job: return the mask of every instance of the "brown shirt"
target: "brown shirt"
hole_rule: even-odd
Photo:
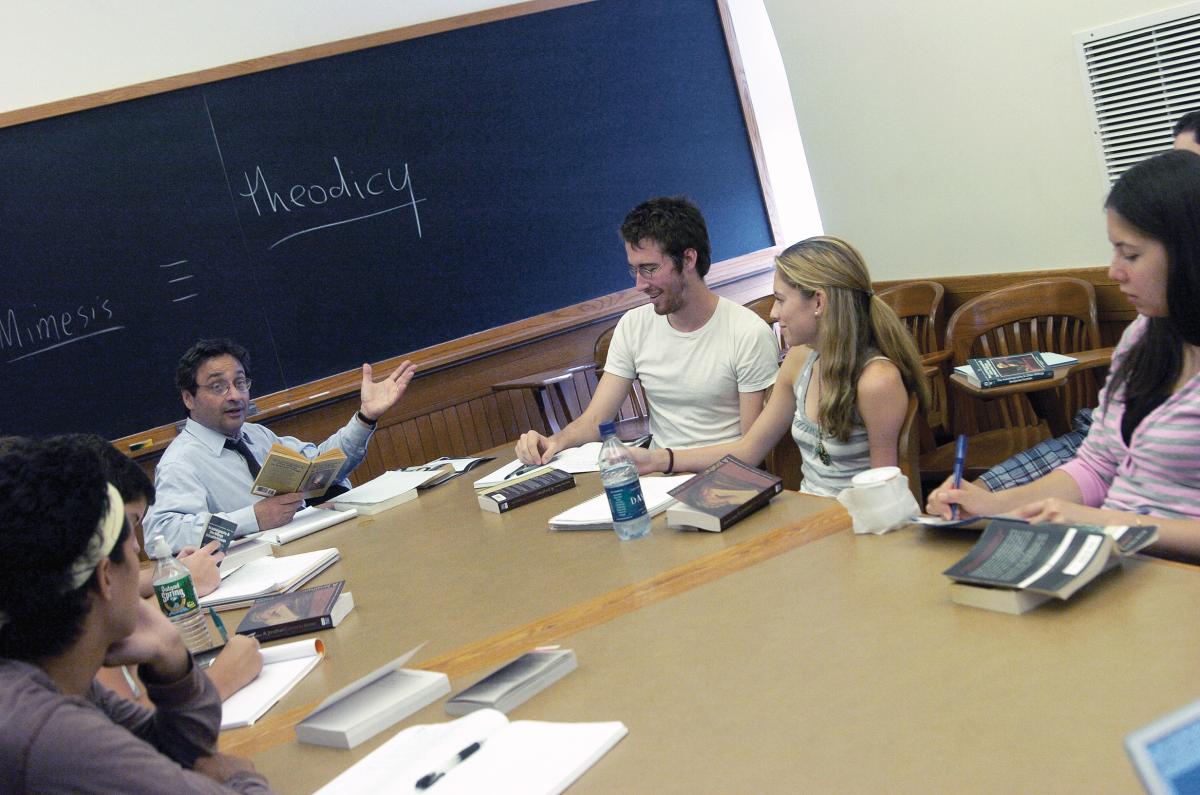
[[[189,674],[173,684],[146,686],[155,711],[124,700],[95,683],[86,698],[63,695],[43,670],[26,662],[0,658],[0,793],[120,793],[130,795],[169,792],[174,794],[239,792],[245,795],[265,795],[271,792],[264,778],[256,774],[238,773],[222,784],[188,769],[198,756],[215,753],[221,716],[220,699],[210,681],[194,666]]]

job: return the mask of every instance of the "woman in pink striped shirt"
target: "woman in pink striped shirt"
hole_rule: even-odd
[[[1033,521],[1113,525],[1156,524],[1160,540],[1149,550],[1158,554],[1200,562],[1200,220],[1200,154],[1174,150],[1149,159],[1126,172],[1114,186],[1106,202],[1108,236],[1115,252],[1108,272],[1138,312],[1138,318],[1126,329],[1114,354],[1111,375],[1101,394],[1092,429],[1075,459],[1028,485],[994,493],[965,482],[956,490],[949,481],[929,497],[928,511],[948,518],[952,503],[975,515],[1005,513]]]

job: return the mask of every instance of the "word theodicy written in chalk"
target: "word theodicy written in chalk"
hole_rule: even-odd
[[[411,207],[417,235],[422,236],[418,204],[426,199],[416,197],[412,179],[407,162],[397,169],[385,167],[362,177],[344,168],[339,158],[334,155],[332,179],[329,184],[297,183],[280,190],[275,189],[261,166],[242,173],[246,189],[238,194],[250,201],[256,216],[261,217],[287,213],[299,218],[306,210],[330,204],[371,208],[368,212],[294,231],[273,243],[270,248],[301,235],[327,228],[382,215],[396,210]],[[408,199],[399,204],[390,205],[395,198]]]

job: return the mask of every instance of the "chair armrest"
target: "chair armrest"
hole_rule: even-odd
[[[1113,346],[1104,348],[1092,349],[1072,354],[1079,361],[1064,368],[1071,374],[1099,367],[1107,367],[1111,365],[1112,355],[1115,349]]]
[[[566,368],[544,371],[491,385],[494,391],[517,389],[537,389],[542,388],[571,379],[575,373],[596,369],[594,363],[587,363]]]

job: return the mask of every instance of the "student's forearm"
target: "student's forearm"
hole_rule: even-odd
[[[1074,479],[1064,472],[1054,471],[1043,477],[1022,486],[993,493],[988,497],[988,512],[995,514],[1006,512],[1036,501],[1051,498],[1057,498],[1076,503],[1081,503],[1081,492]]]

